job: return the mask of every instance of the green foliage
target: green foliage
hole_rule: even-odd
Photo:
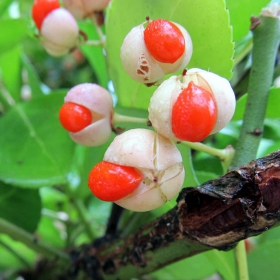
[[[26,20],[22,19],[2,19],[0,22],[1,33],[0,34],[0,54],[6,51],[7,51],[13,47],[23,39],[27,34],[29,29],[28,28],[28,23]],[[11,30],[13,31],[11,34]]]
[[[1,148],[0,153],[0,179],[7,183],[23,187],[36,188],[47,185],[62,184],[67,181],[67,176],[71,163],[73,150],[75,145],[69,138],[68,133],[62,130],[58,120],[58,112],[63,100],[64,94],[52,94],[35,99],[27,103],[16,105],[6,114],[1,118],[0,127],[1,131],[5,131],[0,138],[0,144]]]
[[[25,189],[17,188],[6,184],[0,183],[0,217],[6,219],[6,220],[19,226],[29,232],[34,232],[40,219],[41,209],[41,201],[38,190]]]

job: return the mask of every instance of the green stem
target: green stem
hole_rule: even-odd
[[[85,41],[82,43],[81,43],[82,45],[93,46],[101,46],[105,43],[99,40],[87,40]]]
[[[113,125],[116,125],[118,123],[124,123],[122,122],[129,123],[139,123],[146,124],[148,123],[148,119],[144,118],[133,117],[129,116],[122,115],[115,112],[113,115],[112,121]]]
[[[65,253],[49,246],[43,243],[32,235],[21,228],[1,218],[0,219],[0,232],[7,235],[12,238],[21,242],[31,249],[49,259],[57,259],[66,263],[70,261],[69,256]]]
[[[243,122],[236,148],[236,153],[232,165],[232,169],[255,159],[261,138],[261,137],[267,104],[269,90],[272,83],[274,66],[279,43],[279,37],[280,31],[278,18],[260,16],[260,23],[253,31],[252,65],[250,73],[247,102]]]
[[[247,262],[247,258],[245,245],[245,241],[244,240],[240,242],[239,242],[235,250],[236,254],[237,266],[238,266],[239,278],[241,280],[249,280],[248,269]]]
[[[263,129],[266,109],[267,108],[268,94],[272,83],[275,60],[279,44],[279,38],[280,30],[279,19],[275,17],[270,17],[261,15],[258,24],[254,29],[253,34],[252,65],[250,74],[248,90],[248,96],[242,125],[239,138],[237,143],[235,156],[234,157],[231,168],[235,168],[248,162],[256,158],[257,151],[259,146]],[[245,245],[245,241],[240,241],[236,248],[236,255],[239,272],[240,280],[249,280]]]
[[[17,251],[19,250],[15,250],[10,246],[4,242],[0,239],[0,245],[6,249],[8,251],[15,257],[26,267],[31,269],[32,267],[30,263]]]
[[[191,148],[192,149],[202,152],[203,152],[216,157],[219,158],[222,164],[224,174],[225,173],[226,173],[231,163],[235,152],[232,146],[228,146],[224,149],[219,149],[211,147],[199,142],[191,142],[183,141],[181,143]]]
[[[80,180],[76,178],[80,178],[81,168],[83,164],[85,155],[85,150],[86,148],[82,146],[77,146],[74,155],[73,159],[73,163],[71,171],[71,176],[68,177],[68,182],[65,186],[65,190],[78,213],[79,216],[84,226],[86,232],[91,241],[92,240],[96,238],[96,236],[90,222],[89,221],[88,216],[88,212],[82,200],[78,198],[77,190],[80,185]]]
[[[97,20],[95,15],[92,15],[90,18],[96,30],[100,40],[100,45],[105,48],[106,46],[106,36],[104,35],[102,30],[100,26],[98,25]]]
[[[72,199],[73,203],[78,213],[85,228],[87,234],[90,239],[90,240],[94,240],[96,238],[96,234],[95,234],[87,215],[87,210],[82,200],[78,199]]]

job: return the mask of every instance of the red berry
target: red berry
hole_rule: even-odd
[[[88,183],[89,187],[94,195],[100,199],[106,201],[116,201],[120,199],[125,197],[133,192],[140,184],[142,180],[143,176],[138,170],[133,167],[123,166],[104,161],[96,165],[91,171],[89,175]]]
[[[83,129],[92,123],[92,116],[91,111],[87,108],[81,105],[70,102],[66,102],[68,103],[64,103],[60,110],[59,114],[59,118],[61,123],[64,128],[70,132],[77,132]]]
[[[60,4],[58,0],[35,0],[32,9],[32,16],[35,23],[38,29],[40,30],[43,22],[46,16],[51,12],[56,9],[60,7]]]
[[[187,87],[181,92],[173,106],[172,113],[172,130],[176,137],[179,139],[187,141],[196,142],[202,141],[204,139],[210,134],[215,125],[217,118],[217,110],[215,101],[211,93],[196,85],[192,82],[190,82]]]
[[[173,23],[169,21],[161,19],[157,19],[149,23],[144,31],[144,38],[145,44],[147,48],[150,53],[157,61],[165,63],[173,63],[177,61],[183,54],[185,50],[185,40],[183,35],[180,29]]]

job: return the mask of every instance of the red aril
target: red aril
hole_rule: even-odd
[[[150,54],[158,61],[164,63],[173,63],[177,61],[184,54],[185,50],[185,40],[184,36],[179,28],[173,23],[169,21],[162,19],[158,19],[150,22],[144,31],[144,38],[145,44]]]
[[[186,88],[181,92],[174,104],[172,111],[172,130],[174,134],[178,139],[193,142],[199,142],[203,140],[210,134],[214,127],[217,119],[217,110],[215,101],[213,95],[201,87],[197,86],[191,81]]]
[[[70,102],[68,102],[63,104],[59,112],[59,118],[61,123],[64,128],[70,132],[77,132],[83,129],[92,123],[92,116],[91,111],[87,108],[81,105]]]
[[[133,192],[141,183],[143,176],[138,170],[133,167],[119,165],[104,161],[97,164],[91,171],[89,175],[88,183],[89,187],[94,195],[100,199],[104,201],[116,201],[125,197]]]

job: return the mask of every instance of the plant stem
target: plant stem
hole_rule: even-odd
[[[4,247],[7,251],[8,251],[20,261],[24,266],[28,268],[32,268],[31,264],[17,251],[7,244],[0,239],[0,246]]]
[[[102,30],[100,26],[98,25],[97,20],[95,15],[92,15],[90,18],[96,30],[100,40],[100,45],[105,48],[106,46],[106,39],[105,35],[104,35]]]
[[[268,94],[272,83],[274,66],[279,43],[280,28],[279,19],[276,17],[265,16],[261,15],[259,19],[253,19],[252,24],[257,23],[253,30],[252,64],[249,81],[248,92],[248,97],[244,115],[243,122],[236,148],[236,152],[232,164],[232,169],[244,164],[254,159],[255,159],[261,138],[263,129],[266,109],[267,108]],[[245,245],[244,241],[240,241],[236,248],[236,255],[240,280],[249,280]]]
[[[216,157],[219,158],[222,164],[224,174],[225,173],[226,173],[230,165],[235,152],[232,146],[228,146],[224,149],[219,149],[211,147],[199,142],[191,142],[183,141],[181,143],[191,148],[192,149],[202,152],[203,152]]]
[[[249,280],[248,270],[247,263],[247,258],[245,244],[244,240],[240,242],[239,242],[235,249],[238,269],[239,275],[239,279],[242,280]]]
[[[82,45],[93,46],[101,46],[105,43],[99,40],[87,40],[83,42]]]
[[[83,223],[85,230],[90,240],[92,240],[96,238],[96,236],[93,229],[92,228],[88,218],[88,212],[85,206],[83,200],[79,199],[79,195],[77,195],[77,189],[80,185],[80,177],[81,169],[83,165],[85,154],[85,150],[86,148],[82,146],[76,146],[76,149],[73,158],[73,162],[70,174],[68,177],[68,182],[65,186],[65,190],[74,206],[77,211],[82,223]]]
[[[65,253],[49,246],[43,243],[31,234],[27,232],[21,228],[1,218],[0,219],[0,232],[9,236],[12,238],[21,242],[33,250],[40,254],[49,259],[58,259],[62,261],[66,262],[70,261],[69,256]]]
[[[271,86],[273,77],[273,72],[277,51],[279,44],[280,31],[278,18],[260,16],[259,20],[260,20],[259,24],[253,31],[252,67],[250,74],[248,92],[248,97],[242,126],[236,148],[236,153],[232,163],[232,168],[242,165],[250,161],[256,157],[257,152],[261,137],[267,104],[269,90]]]
[[[72,201],[78,213],[85,228],[87,234],[90,239],[90,240],[94,240],[96,237],[96,235],[93,230],[91,226],[91,224],[87,216],[87,209],[86,209],[84,204],[82,200],[78,199],[72,199]]]
[[[113,125],[116,125],[118,123],[124,123],[122,122],[131,123],[139,123],[146,124],[148,123],[148,119],[144,118],[133,117],[129,116],[122,115],[115,112],[113,115],[112,121]]]

